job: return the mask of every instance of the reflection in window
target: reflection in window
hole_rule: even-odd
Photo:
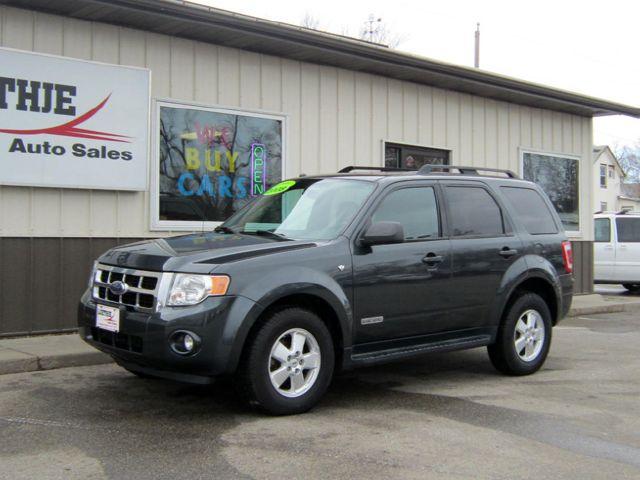
[[[439,236],[439,226],[437,206],[434,190],[430,187],[415,187],[400,189],[392,192],[384,198],[372,217],[372,222],[390,221],[398,222],[403,226],[406,240],[414,240],[431,238]]]
[[[523,176],[525,180],[532,181],[540,185],[551,201],[559,215],[565,230],[570,231],[580,231],[579,216],[579,160],[575,158],[553,155],[523,152]]]
[[[398,144],[385,143],[385,166],[395,168],[418,169],[424,165],[428,164],[433,165],[448,165],[450,152],[447,150]]]
[[[495,236],[502,235],[504,231],[502,216],[500,209],[488,192],[482,188],[476,187],[463,187],[453,186],[446,188],[446,193],[451,227],[453,236]]]

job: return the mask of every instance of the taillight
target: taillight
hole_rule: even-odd
[[[573,261],[572,246],[570,241],[562,241],[562,254],[565,271],[568,273],[573,273]]]

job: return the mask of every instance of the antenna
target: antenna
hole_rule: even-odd
[[[375,18],[373,14],[369,14],[369,19],[365,22],[366,26],[365,27],[364,36],[366,40],[372,43],[378,43],[374,41],[374,36],[377,36],[380,26],[381,21],[382,23],[382,18]],[[377,25],[374,27],[375,23]]]
[[[480,62],[480,24],[479,21],[476,25],[475,38],[475,45],[474,66],[475,68],[479,68]]]

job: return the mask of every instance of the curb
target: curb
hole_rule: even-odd
[[[584,315],[597,314],[616,313],[640,310],[640,302],[631,302],[629,303],[618,303],[607,305],[600,305],[571,308],[566,317],[575,317]]]
[[[6,356],[7,350],[0,353],[0,375],[19,373],[25,373],[37,371],[43,371],[62,368],[105,364],[114,362],[111,357],[101,352],[77,354],[67,354],[37,357],[15,351],[11,352]]]

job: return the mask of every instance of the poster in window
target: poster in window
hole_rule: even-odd
[[[536,183],[541,186],[551,201],[559,215],[565,230],[575,232],[580,231],[579,218],[579,159],[557,155],[523,152],[523,178]]]
[[[175,104],[163,103],[159,105],[159,163],[159,222],[194,221],[222,222],[255,197],[263,193],[282,179],[283,137],[283,117]]]

